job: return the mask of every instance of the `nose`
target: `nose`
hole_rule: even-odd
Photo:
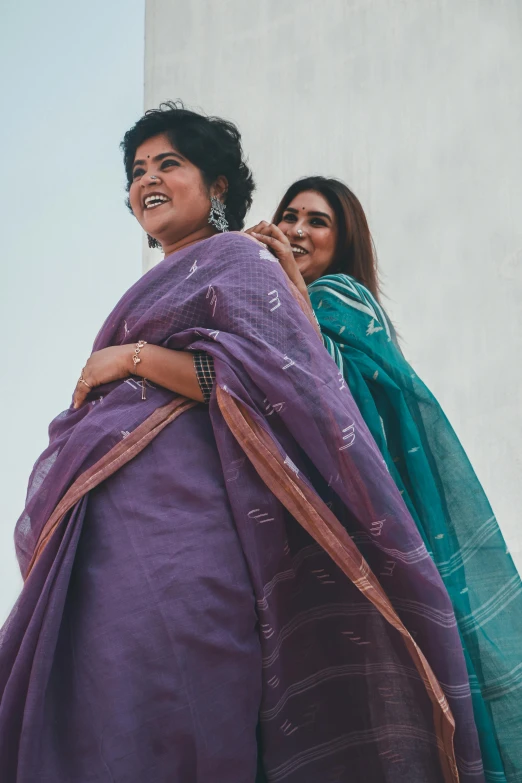
[[[160,181],[160,177],[156,175],[152,174],[148,174],[147,176],[142,177],[141,183],[143,187],[145,187],[152,184],[152,185],[156,184]]]
[[[295,224],[292,224],[290,232],[289,232],[293,238],[300,240],[304,239],[305,235],[305,231],[300,222],[296,222]]]

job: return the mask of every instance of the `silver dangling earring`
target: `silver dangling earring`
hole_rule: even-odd
[[[225,215],[225,205],[217,197],[213,196],[211,198],[211,206],[208,223],[214,226],[219,232],[229,232],[229,225]]]
[[[160,242],[151,236],[151,235],[147,234],[148,246],[148,247],[152,249],[157,248],[161,248]]]

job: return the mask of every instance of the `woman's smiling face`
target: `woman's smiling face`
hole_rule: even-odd
[[[310,284],[326,273],[334,258],[337,242],[338,231],[336,217],[333,210],[326,199],[318,192],[311,190],[300,192],[285,209],[278,226],[289,239],[299,269],[306,283]]]
[[[166,135],[162,134],[149,139],[138,147],[135,158],[129,196],[132,211],[144,230],[164,245],[208,225],[210,202],[209,190],[204,184],[200,169],[184,157],[171,143]]]

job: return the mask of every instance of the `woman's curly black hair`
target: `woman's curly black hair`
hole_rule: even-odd
[[[208,117],[186,109],[180,101],[162,102],[157,109],[147,111],[125,134],[121,145],[127,179],[127,192],[131,187],[133,165],[137,149],[144,141],[161,134],[165,134],[175,148],[201,171],[204,182],[209,188],[220,175],[225,176],[229,184],[225,199],[226,217],[231,230],[243,229],[245,216],[252,203],[252,196],[255,186],[252,174],[244,159],[240,133],[234,124],[218,117]]]

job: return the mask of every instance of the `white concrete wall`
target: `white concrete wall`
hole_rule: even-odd
[[[259,185],[250,221],[269,217],[284,190],[296,177],[315,172],[340,177],[358,194],[367,212],[378,250],[387,306],[401,333],[407,356],[441,401],[462,440],[489,495],[518,564],[522,566],[522,404],[522,1],[518,0],[302,0],[296,2],[228,0],[146,0],[146,107],[155,107],[161,100],[181,98],[189,105],[237,121]],[[145,252],[145,267],[153,259]]]

